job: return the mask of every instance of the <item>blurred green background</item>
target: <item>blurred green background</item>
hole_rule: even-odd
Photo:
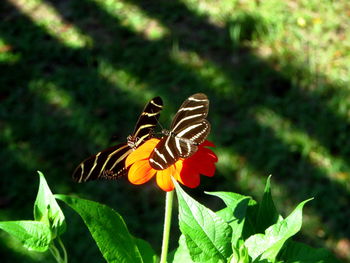
[[[183,100],[193,93],[202,92],[207,93],[211,103],[209,117],[213,128],[209,139],[215,143],[219,160],[215,178],[202,178],[202,185],[189,193],[215,210],[222,205],[216,199],[204,195],[202,191],[234,191],[260,199],[267,176],[272,173],[273,192],[277,207],[286,215],[301,201],[313,196],[315,200],[307,205],[302,232],[297,238],[316,247],[327,247],[345,262],[350,262],[350,139],[350,86],[350,3],[346,0],[333,1],[225,0],[122,1],[112,0],[4,0],[0,5],[0,220],[32,219],[32,209],[38,185],[37,169],[42,171],[54,193],[73,194],[109,205],[124,216],[132,233],[149,241],[159,252],[162,229],[164,193],[152,182],[144,186],[132,186],[125,180],[79,184],[72,182],[71,173],[84,158],[114,143],[111,136],[116,136],[118,142],[122,142],[132,130],[138,116],[147,101],[154,96],[162,96],[165,106],[161,119],[162,126],[168,127],[172,117]],[[69,228],[62,238],[68,250],[70,262],[104,262],[93,241],[78,215],[62,204]],[[51,255],[28,252],[15,240],[0,230],[0,262],[52,262]],[[172,249],[177,241],[175,220]]]

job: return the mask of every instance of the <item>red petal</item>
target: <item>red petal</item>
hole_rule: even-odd
[[[206,176],[210,177],[214,176],[216,168],[215,164],[213,163],[208,162],[199,169],[199,173]]]
[[[205,148],[200,148],[193,156],[193,158],[199,158],[200,160],[205,159],[208,161],[213,162],[217,162],[218,160],[217,156],[215,154],[211,149]]]
[[[214,143],[211,142],[207,140],[206,140],[198,147],[205,147],[206,146],[211,147],[215,147]]]
[[[133,184],[137,185],[142,184],[148,181],[153,177],[156,172],[149,164],[149,163],[148,159],[144,160],[141,160],[134,163],[130,168],[128,174],[128,180]]]
[[[217,160],[216,156],[210,149],[204,148],[199,149],[196,154],[189,158],[184,161],[185,165],[185,167],[189,167],[197,173],[205,175],[210,177],[214,175],[215,171],[215,163]]]
[[[180,173],[181,181],[182,184],[188,187],[193,188],[197,187],[200,183],[200,178],[198,169],[197,164],[193,163],[189,163],[185,160],[183,163],[183,167]]]

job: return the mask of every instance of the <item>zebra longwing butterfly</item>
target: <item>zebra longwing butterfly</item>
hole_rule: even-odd
[[[194,154],[197,150],[199,145],[206,139],[210,131],[210,123],[205,119],[207,116],[209,108],[209,101],[206,95],[202,93],[197,93],[186,99],[176,114],[171,125],[170,131],[162,131],[166,134],[159,142],[151,154],[149,160],[151,167],[157,170],[161,170],[165,169],[176,162],[180,158],[187,158]]]
[[[163,105],[162,99],[159,97],[155,97],[146,105],[137,122],[132,134],[128,136],[126,143],[119,144],[103,150],[95,155],[91,156],[82,162],[75,170],[72,176],[74,181],[81,183],[82,182],[99,179],[116,179],[123,175],[126,172],[125,167],[125,160],[128,155],[141,144],[152,136],[151,134],[154,128],[156,127]]]

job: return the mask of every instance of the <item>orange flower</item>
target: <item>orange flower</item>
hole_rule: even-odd
[[[218,159],[211,149],[205,148],[207,146],[214,147],[214,144],[208,141],[203,142],[198,148],[198,151],[190,157],[185,159],[181,158],[174,164],[163,170],[156,170],[151,167],[149,163],[149,157],[155,147],[159,141],[159,139],[154,138],[147,141],[129,155],[126,160],[126,168],[130,167],[128,174],[128,178],[131,183],[137,185],[148,182],[155,174],[158,186],[165,191],[171,191],[174,189],[174,185],[171,179],[171,176],[178,181],[187,187],[194,188],[198,186],[200,182],[200,174],[211,177],[214,175],[215,169],[215,164]]]

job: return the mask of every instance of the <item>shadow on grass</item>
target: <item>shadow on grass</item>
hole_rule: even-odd
[[[11,46],[20,57],[18,61],[12,64],[0,62],[1,78],[2,93],[0,99],[0,127],[4,128],[0,143],[2,147],[0,155],[7,163],[1,167],[2,179],[1,193],[11,200],[8,209],[13,216],[29,216],[32,204],[16,212],[31,196],[34,200],[37,186],[27,175],[33,175],[36,169],[42,169],[53,183],[53,188],[66,192],[82,192],[112,206],[121,202],[124,206],[117,208],[132,216],[140,216],[143,221],[134,219],[133,228],[149,241],[155,227],[160,237],[161,228],[153,221],[162,220],[162,209],[155,209],[148,202],[133,210],[138,204],[137,199],[123,200],[128,193],[119,186],[116,192],[110,193],[112,187],[107,183],[83,186],[72,185],[69,176],[75,165],[88,155],[105,146],[108,136],[115,134],[120,138],[127,135],[146,98],[135,97],[135,92],[123,88],[102,77],[98,70],[100,63],[107,63],[128,73],[149,87],[148,94],[160,95],[165,101],[165,107],[174,112],[186,96],[196,92],[206,92],[212,101],[210,118],[214,124],[211,136],[217,145],[246,158],[248,164],[261,174],[274,174],[274,178],[287,189],[290,197],[295,203],[311,196],[316,196],[313,206],[325,225],[327,234],[333,233],[336,237],[350,236],[348,221],[350,196],[345,186],[330,179],[328,174],[302,156],[301,151],[292,151],[290,145],[277,136],[272,128],[264,127],[254,118],[254,110],[258,107],[264,107],[293,122],[294,126],[306,133],[338,157],[349,163],[347,140],[331,140],[340,133],[345,134],[349,131],[349,121],[327,106],[328,99],[315,92],[306,91],[295,85],[280,71],[275,70],[272,66],[239,43],[232,44],[228,36],[229,27],[218,27],[210,23],[206,17],[198,15],[178,1],[128,1],[144,10],[147,15],[158,20],[170,30],[170,35],[162,39],[151,41],[122,25],[118,18],[108,14],[92,1],[48,1],[68,23],[74,25],[93,39],[94,46],[90,48],[70,48],[59,42],[9,3],[3,7],[4,21],[0,26],[0,37]],[[229,88],[225,90],[214,89],[211,82],[199,75],[196,69],[173,59],[171,54],[174,47],[186,52],[194,52],[217,67],[229,84]],[[53,91],[58,89],[69,97],[68,107],[53,103],[48,97],[51,85]],[[144,195],[149,196],[151,204],[159,205],[157,189],[149,189]],[[251,25],[252,29],[245,31],[248,39],[259,21],[248,20],[231,22]],[[219,176],[215,180],[219,185],[207,187],[222,190],[225,183],[220,183]],[[290,64],[296,71],[305,72],[303,68]],[[278,162],[272,164],[271,159],[279,155]],[[154,238],[152,244],[159,244],[160,240]],[[229,183],[235,184],[233,177]],[[335,214],[342,215],[334,219]]]

